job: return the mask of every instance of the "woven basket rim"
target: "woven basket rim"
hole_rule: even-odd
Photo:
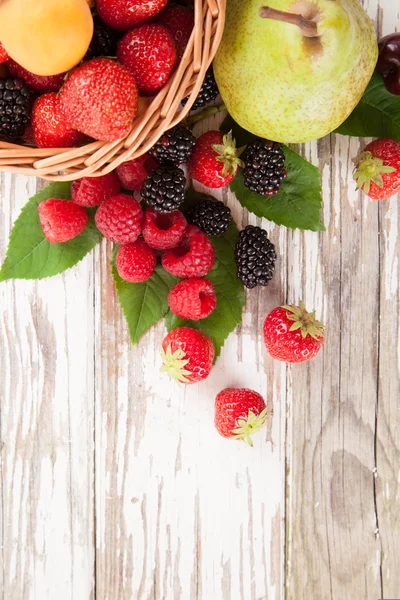
[[[39,148],[0,141],[0,170],[17,174],[32,175],[51,181],[72,181],[86,176],[95,177],[108,174],[123,162],[136,158],[147,152],[160,138],[164,132],[178,124],[189,112],[197,96],[207,71],[216,53],[222,36],[225,20],[226,0],[194,0],[194,9],[195,25],[184,54],[175,73],[150,104],[144,113],[134,120],[131,131],[125,138],[112,142],[94,141],[76,148]],[[184,107],[181,102],[184,97],[189,97]]]

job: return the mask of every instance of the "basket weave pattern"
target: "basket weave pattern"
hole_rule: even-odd
[[[222,36],[225,18],[226,0],[194,0],[195,26],[180,64],[172,77],[151,103],[146,112],[134,121],[131,132],[124,139],[112,142],[95,141],[79,148],[59,149],[55,148],[43,149],[4,142],[0,142],[0,170],[20,174],[37,176],[52,181],[71,181],[86,176],[98,176],[107,174],[123,162],[137,157],[148,151],[166,131],[177,124],[187,115],[197,96],[208,68],[214,57]],[[189,101],[182,108],[181,100],[189,95]]]

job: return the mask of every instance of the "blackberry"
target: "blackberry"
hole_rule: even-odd
[[[205,199],[199,201],[191,211],[189,216],[192,223],[209,236],[220,236],[224,234],[228,228],[232,220],[231,211],[222,201],[216,201],[209,199]]]
[[[99,57],[112,57],[116,56],[118,40],[118,36],[116,32],[107,27],[98,17],[94,17],[94,27],[93,36],[91,42],[84,58],[84,60],[88,60]]]
[[[286,172],[284,167],[285,161],[285,156],[280,144],[267,140],[257,139],[248,145],[242,158],[245,164],[244,173],[244,183],[247,188],[260,195],[272,196],[278,193],[281,183],[286,176]]]
[[[237,274],[244,286],[250,289],[256,287],[257,285],[266,286],[272,278],[275,268],[276,254],[274,245],[269,241],[266,231],[257,226],[248,225],[245,229],[240,232],[235,251],[235,258],[237,266]]]
[[[23,136],[30,119],[33,100],[33,90],[21,79],[6,78],[0,80],[0,137],[11,140],[18,138]]]
[[[186,179],[183,170],[177,167],[170,168],[164,167],[152,169],[145,179],[141,191],[141,195],[145,202],[157,212],[170,213],[179,207],[184,200]]]
[[[196,110],[205,106],[216,98],[219,94],[219,90],[216,82],[214,76],[212,64],[207,71],[204,81],[201,87],[197,97],[194,103],[191,108],[191,110]],[[182,105],[186,104],[188,100],[188,96],[182,100]]]
[[[173,165],[178,166],[183,163],[188,162],[191,156],[196,140],[196,139],[192,133],[188,128],[178,125],[165,133],[162,137],[151,149],[149,153],[156,162],[163,166],[168,166]]]

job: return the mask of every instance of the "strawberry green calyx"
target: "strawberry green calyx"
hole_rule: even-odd
[[[234,175],[239,167],[244,167],[244,162],[239,158],[244,150],[244,148],[237,149],[235,140],[232,135],[232,130],[230,132],[224,135],[222,144],[213,144],[212,147],[217,154],[216,160],[223,163],[224,167],[223,168],[222,175],[224,178],[227,174]]]
[[[359,162],[356,170],[354,173],[353,177],[357,184],[357,190],[363,188],[364,192],[369,194],[371,182],[375,183],[378,187],[383,188],[384,184],[382,174],[391,173],[397,170],[393,167],[385,166],[383,160],[374,156],[371,152],[367,151],[361,153]]]
[[[261,429],[266,425],[267,419],[267,407],[262,412],[257,415],[251,410],[249,410],[247,419],[238,419],[238,428],[232,430],[233,438],[242,440],[250,446],[253,447],[253,443],[251,437],[251,435],[255,433]]]
[[[167,350],[162,349],[161,353],[163,364],[160,370],[167,373],[181,383],[189,383],[188,376],[192,375],[191,371],[186,370],[185,367],[188,364],[189,360],[185,358],[186,354],[180,347],[174,353],[172,350],[171,345],[168,345]]]
[[[315,311],[311,313],[307,311],[303,302],[301,300],[299,306],[293,305],[283,305],[282,308],[288,311],[286,317],[291,321],[293,321],[293,325],[290,327],[290,331],[300,330],[303,338],[306,338],[309,334],[314,340],[320,341],[324,336],[324,325],[315,318]]]

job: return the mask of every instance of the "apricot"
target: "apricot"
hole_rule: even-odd
[[[82,60],[90,44],[93,33],[93,20],[87,0],[0,0],[0,37],[4,47],[12,58],[26,69],[37,75],[54,75],[68,71]]]

